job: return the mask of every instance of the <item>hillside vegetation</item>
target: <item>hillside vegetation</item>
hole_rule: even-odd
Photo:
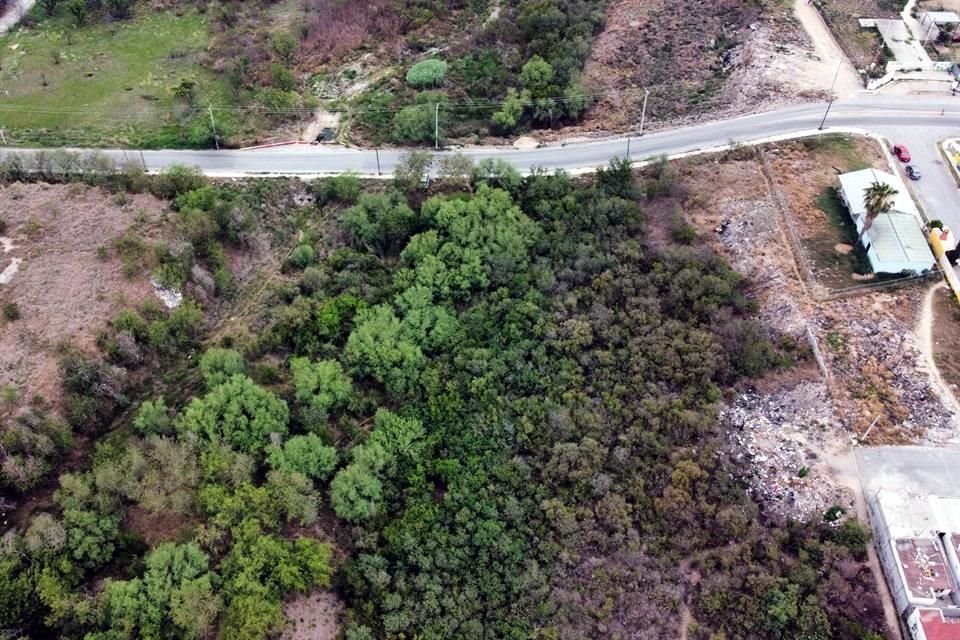
[[[119,191],[148,188],[169,199],[180,237],[161,258],[154,275],[190,293],[230,253],[268,242],[282,248],[283,264],[238,288],[214,287],[170,313],[144,306],[127,310],[102,330],[99,354],[66,351],[62,367],[70,427],[101,441],[87,461],[61,476],[53,496],[16,513],[0,547],[0,625],[11,637],[118,638],[265,638],[285,627],[284,604],[297,594],[332,588],[345,602],[345,638],[677,638],[683,630],[691,638],[875,638],[883,617],[865,562],[868,535],[860,523],[778,523],[761,514],[723,457],[717,413],[725,394],[738,380],[788,366],[803,354],[753,321],[742,278],[706,249],[679,217],[673,240],[652,242],[629,165],[616,162],[589,183],[540,173],[524,178],[500,164],[442,169],[447,178],[428,195],[421,191],[423,163],[413,155],[391,186],[366,187],[351,176],[310,184],[310,200],[289,201],[292,185],[264,181],[212,186],[187,170],[110,186]],[[43,439],[43,425],[4,416],[4,437],[25,451]],[[669,167],[660,166],[649,197],[675,189]],[[234,300],[227,325],[214,322],[218,299]],[[29,496],[4,477],[6,498],[17,503]]]

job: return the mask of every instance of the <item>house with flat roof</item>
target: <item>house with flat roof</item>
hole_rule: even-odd
[[[866,496],[874,531],[876,548],[898,612],[913,640],[960,640],[960,561],[958,557],[960,537],[960,498],[919,494],[888,489],[883,489]]]
[[[886,184],[897,190],[890,211],[879,215],[863,235],[863,242],[871,267],[875,273],[886,273],[897,274],[907,272],[920,273],[931,269],[935,264],[935,259],[930,249],[921,225],[919,212],[902,180],[896,175],[871,168],[839,175],[840,195],[851,215],[858,234],[862,232],[867,216],[864,193],[875,182]]]

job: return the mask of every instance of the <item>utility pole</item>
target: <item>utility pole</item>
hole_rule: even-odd
[[[439,115],[440,103],[437,102],[435,112],[435,148],[439,150]]]
[[[818,130],[824,130],[824,125],[835,97],[834,88],[843,63],[842,59],[838,64],[829,92],[830,96],[828,104]]]
[[[377,165],[377,170],[378,176],[382,176],[381,168],[380,157],[378,148],[375,148],[376,159]]]
[[[139,151],[141,159],[143,165],[144,171],[148,170],[143,151],[139,149]]]
[[[215,121],[212,106],[212,104],[208,104],[208,108],[211,121],[212,129],[216,148],[218,151],[220,150]]]
[[[2,143],[5,147],[7,144],[7,142],[2,128],[0,128],[0,140],[2,140]]]
[[[628,136],[627,141],[627,146],[626,157],[629,162],[630,160],[630,156],[631,138],[632,137]]]
[[[644,89],[645,93],[644,97],[639,135],[643,136],[643,132],[645,120],[645,116],[647,105],[647,101],[650,93],[646,86]]]

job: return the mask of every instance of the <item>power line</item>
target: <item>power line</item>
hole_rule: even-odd
[[[115,117],[155,115],[159,112],[167,112],[175,114],[179,112],[192,113],[206,111],[198,107],[178,105],[163,106],[121,107],[53,107],[49,106],[37,107],[22,105],[0,103],[0,113],[25,113],[41,115],[110,115]],[[510,99],[481,101],[475,100],[441,103],[442,108],[449,110],[491,109],[511,104],[527,107],[541,104],[560,105],[615,95],[622,97],[634,95],[642,95],[643,89],[608,90],[549,97],[537,99],[531,98],[525,99],[520,96]],[[220,112],[228,112],[296,115],[313,113],[317,109],[312,107],[272,107],[261,105],[218,105],[212,104],[208,107]],[[395,113],[411,107],[421,107],[432,110],[437,102],[429,103],[378,107],[362,106],[340,107],[322,107],[326,111],[332,113]]]

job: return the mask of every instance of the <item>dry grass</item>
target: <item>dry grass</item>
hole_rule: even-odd
[[[933,351],[935,362],[944,382],[954,390],[955,396],[960,390],[960,351],[956,346],[957,337],[960,333],[960,307],[952,293],[947,288],[934,293]]]
[[[889,169],[878,143],[869,138],[832,136],[823,138],[780,144],[766,151],[770,166],[787,201],[794,229],[799,237],[807,263],[817,282],[827,289],[839,289],[859,284],[853,274],[869,274],[869,265],[861,252],[855,250],[846,255],[837,251],[837,245],[854,245],[856,233],[849,215],[836,194],[838,174],[870,167]]]
[[[22,260],[18,271],[7,285],[0,285],[0,302],[17,304],[21,317],[0,329],[0,387],[9,384],[19,388],[21,403],[38,395],[55,407],[60,399],[58,363],[60,347],[68,343],[85,350],[93,350],[96,332],[122,309],[137,304],[153,295],[147,273],[141,270],[127,276],[122,260],[111,247],[111,242],[129,229],[144,240],[154,234],[166,204],[148,195],[127,196],[125,204],[102,190],[79,185],[15,184],[0,188],[0,216],[7,224],[5,235],[13,239],[14,248],[6,254],[0,252],[0,271],[14,258]]]

